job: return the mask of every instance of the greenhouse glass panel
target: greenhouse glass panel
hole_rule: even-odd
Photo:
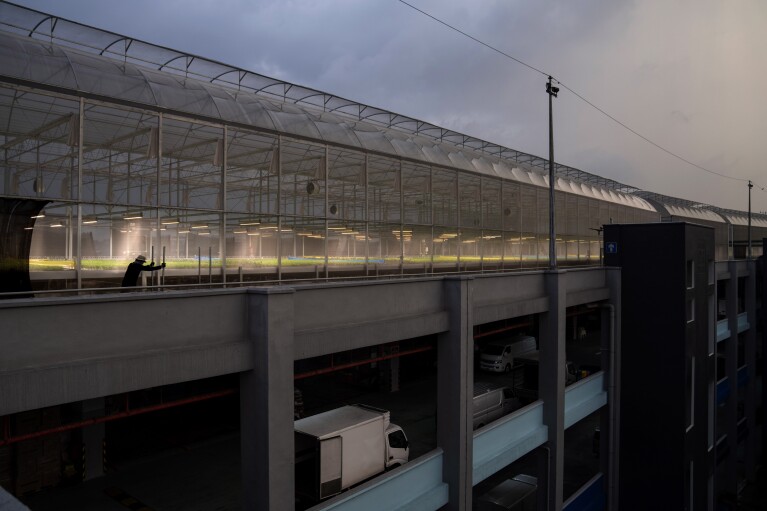
[[[540,245],[538,240],[538,236],[534,233],[529,231],[522,232],[520,249],[521,253],[520,255],[522,266],[525,268],[539,267],[539,260],[548,262],[545,254],[548,250],[548,237],[545,236],[546,239],[544,244],[546,248],[546,252],[539,254],[539,249]]]
[[[324,146],[314,145],[283,138],[281,144],[280,162],[281,174],[281,182],[280,211],[283,215],[306,216],[325,218],[330,212],[326,208],[326,180],[327,166],[326,151]]]
[[[182,268],[196,268],[198,260],[204,266],[209,264],[213,268],[214,274],[218,275],[221,267],[223,254],[221,252],[220,242],[222,234],[221,229],[221,214],[187,210],[180,212],[179,223],[165,226],[167,236],[178,236],[175,245],[178,249],[177,254],[183,262]]]
[[[277,217],[271,216],[228,214],[226,222],[226,265],[229,273],[236,269],[241,268],[245,271],[267,268],[275,268],[277,264],[277,246],[275,234],[277,230]]]
[[[92,270],[105,270],[122,268],[121,265],[113,264],[114,259],[123,260],[123,255],[115,253],[114,241],[117,222],[121,222],[123,214],[116,212],[114,207],[94,204],[83,204],[80,233],[80,246],[81,268],[84,272]]]
[[[465,227],[481,228],[482,214],[481,180],[478,176],[463,174],[459,174],[459,178],[458,187],[460,203],[460,226]]]
[[[509,268],[517,268],[521,265],[522,245],[522,234],[517,231],[504,231],[504,267]]]
[[[432,198],[433,206],[434,224],[453,227],[458,227],[458,181],[456,171],[434,168],[432,172]]]
[[[578,196],[571,194],[564,194],[565,204],[565,228],[563,232],[569,235],[578,235]]]
[[[342,266],[347,267],[357,265],[364,265],[366,257],[366,245],[365,224],[362,222],[350,222],[328,221],[327,239],[328,261],[329,266]]]
[[[504,181],[502,185],[503,200],[502,209],[502,215],[503,229],[506,231],[519,232],[521,228],[521,216],[520,185],[514,182]]]
[[[126,205],[156,205],[157,148],[158,116],[144,112],[90,104],[86,104],[84,115],[83,183],[82,194],[83,201],[95,201]]]
[[[548,211],[543,208],[539,210],[538,203],[538,197],[536,188],[528,185],[520,185],[521,230],[535,232],[539,232],[539,224],[545,225],[546,233],[548,230]],[[539,217],[544,214],[545,210],[545,220]]]
[[[579,250],[578,242],[577,238],[572,236],[566,235],[567,236],[562,236],[563,240],[564,257],[567,262],[572,264],[578,262],[579,258],[578,248]],[[558,245],[559,248],[559,242]]]
[[[404,221],[408,223],[427,225],[432,224],[431,203],[431,173],[429,167],[403,162],[402,167],[402,177]]]
[[[578,239],[578,258],[580,262],[585,263],[589,263],[593,262],[591,251],[591,245],[589,240],[585,237]]]
[[[231,212],[255,214],[273,213],[269,206],[275,201],[277,185],[277,159],[278,143],[276,138],[242,130],[229,129],[227,133],[226,210]]]
[[[283,247],[282,251],[283,255],[282,267],[292,266],[325,266],[325,220],[308,217],[283,217],[282,222],[283,235],[282,239]]]
[[[625,208],[617,204],[611,203],[608,206],[611,222],[609,223],[616,223],[620,224],[625,223],[625,214],[624,212]]]
[[[399,267],[402,259],[402,243],[398,234],[402,227],[398,224],[373,224],[371,223],[368,228],[369,232],[369,259],[371,264],[377,264],[383,267]]]
[[[139,255],[144,255],[148,263],[154,260],[157,265],[163,262],[163,249],[168,263],[173,259],[177,241],[169,236],[165,229],[172,228],[167,223],[171,215],[179,216],[176,212],[164,212],[159,224],[155,209],[137,209],[133,207],[90,204],[84,204],[82,208],[80,248],[81,252],[82,287],[120,287],[126,267]],[[144,275],[148,284],[158,281],[159,274]]]
[[[590,259],[592,263],[601,263],[603,256],[602,245],[601,240],[592,240],[589,242],[590,250]]]
[[[502,191],[502,182],[496,179],[482,178],[482,198],[481,205],[483,212],[483,222],[482,224],[485,229],[500,229],[504,228],[503,224]]]
[[[365,156],[361,153],[352,151],[333,149],[328,149],[328,217],[333,218],[361,221],[365,220]]]
[[[31,198],[77,200],[78,168],[79,102],[39,94],[2,89],[0,96],[0,122],[2,126],[2,165],[3,177],[1,187],[5,195]]]
[[[162,162],[160,198],[161,205],[184,208],[214,209],[218,210],[222,209],[222,175],[224,159],[224,151],[223,128],[215,127],[165,117],[162,122]]]
[[[361,148],[360,142],[357,138],[355,132],[342,119],[335,115],[331,114],[322,114],[322,120],[318,120],[313,123],[321,135],[322,140],[328,142],[337,143],[346,146]]]
[[[566,203],[567,194],[560,192],[555,192],[555,215],[556,233],[560,233],[567,232],[567,212]],[[546,206],[546,210],[548,213],[548,191],[539,190],[539,206],[543,200]],[[546,227],[538,231],[548,233],[549,229],[548,222],[548,215],[547,218]]]
[[[480,265],[482,256],[482,231],[478,229],[461,229],[460,234],[460,260],[464,267],[477,269]]]
[[[44,280],[48,272],[72,271],[65,278],[75,278],[74,270],[77,244],[77,209],[74,205],[58,202],[50,202],[36,216],[33,227],[25,229],[32,230],[29,267],[33,287],[36,280]],[[55,278],[61,278],[61,274],[57,274]]]
[[[399,223],[402,217],[401,212],[401,179],[400,160],[371,155],[368,158],[368,214],[371,222],[382,223]]]
[[[577,208],[578,212],[578,229],[577,233],[581,238],[593,235],[594,231],[590,230],[591,227],[596,228],[599,226],[593,226],[589,224],[589,199],[585,197],[578,197],[577,200],[578,204]]]
[[[82,244],[82,270],[105,270],[112,269],[118,272],[123,269],[139,255],[144,255],[149,263],[155,256],[155,261],[161,262],[161,241],[159,237],[157,210],[153,208],[142,208],[123,206],[107,206],[83,205],[82,227],[83,231]],[[121,278],[123,275],[114,275]]]
[[[490,230],[486,229],[482,231],[481,244],[481,249],[483,261],[483,267],[491,266],[500,268],[503,260],[504,252],[504,232],[497,230]]]
[[[589,217],[589,227],[597,228],[598,229],[602,227],[602,223],[600,218],[599,209],[599,202],[593,199],[588,199]]]
[[[433,232],[431,226],[413,225],[404,225],[402,231],[404,255],[404,263],[412,265],[421,266],[430,264],[433,253]]]
[[[433,260],[435,265],[444,268],[457,268],[458,258],[460,251],[460,235],[457,228],[434,226],[433,251]]]

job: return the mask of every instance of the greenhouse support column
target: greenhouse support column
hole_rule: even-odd
[[[82,206],[83,194],[82,190],[83,184],[83,149],[84,119],[84,99],[80,97],[77,130],[77,149],[78,153],[77,178],[77,237],[75,262],[75,266],[77,285],[78,290],[82,288]],[[93,200],[96,201],[96,195],[94,194]]]
[[[282,145],[281,140],[281,136],[278,137],[277,160],[277,187],[276,212],[278,216],[276,237],[277,263],[277,276],[279,282],[282,278],[282,217],[281,204],[282,182],[282,155],[281,151]],[[259,236],[260,239],[263,236]]]
[[[484,210],[482,198],[483,198],[483,180],[480,176],[479,187],[479,199],[480,227],[480,236],[478,242],[479,246],[480,266],[480,273],[484,272],[484,264],[485,242]]]
[[[327,167],[329,154],[327,145],[324,149],[324,157],[322,161],[323,168],[320,170],[323,172],[324,196],[324,208],[325,228],[324,251],[325,278],[329,278],[329,267],[328,269],[329,259],[328,249],[329,245],[328,243],[329,229],[329,221],[328,217],[329,205],[329,192]]]
[[[281,287],[251,289],[247,291],[248,325],[249,337],[253,347],[253,369],[240,374],[241,475],[242,489],[242,510],[282,510],[292,506],[294,491],[294,388],[293,373],[294,333],[293,329],[294,311],[294,289]]]
[[[152,243],[157,249],[155,256],[162,257],[161,239],[161,230],[162,226],[160,209],[161,195],[161,175],[162,171],[163,139],[163,114],[159,112],[158,119],[159,127],[157,133],[157,151],[156,174],[155,197],[156,225],[157,241]],[[149,272],[152,277],[152,283],[159,286],[160,272],[156,272]],[[169,189],[171,185],[170,176],[170,167],[171,163],[169,161],[168,180]]]
[[[226,245],[227,207],[227,182],[228,130],[226,125],[223,126],[223,138],[221,143],[222,165],[221,176],[222,182],[219,192],[221,195],[221,208],[222,212],[221,219],[221,226],[219,232],[219,255],[221,262],[221,271],[223,287],[226,287],[227,263]]]
[[[365,276],[368,276],[369,268],[370,249],[369,244],[370,244],[369,227],[370,222],[369,217],[369,197],[368,190],[369,180],[368,173],[369,155],[366,153],[364,157],[363,171],[364,193],[365,197],[364,204],[365,239]]]
[[[543,400],[543,421],[548,430],[548,439],[544,449],[540,449],[539,478],[539,511],[543,502],[549,502],[545,509],[552,511],[561,511],[563,503],[564,439],[564,411],[566,356],[565,338],[566,334],[566,272],[554,270],[544,273],[546,291],[549,299],[549,310],[542,314],[540,325],[539,357],[539,399]]]
[[[404,198],[403,175],[402,161],[400,159],[398,172],[400,177],[395,181],[398,185],[396,190],[399,194],[399,208],[400,228],[399,232],[400,248],[400,274],[404,274],[404,257],[405,253],[404,246]]]
[[[505,256],[506,252],[506,241],[504,237],[504,234],[506,230],[506,222],[501,215],[500,231],[501,229],[501,260],[500,267],[501,271],[505,270],[505,264],[506,260]],[[505,210],[504,205],[504,182],[505,181],[501,180],[500,185],[500,210],[502,216]]]
[[[445,302],[449,320],[449,329],[438,336],[437,435],[437,444],[444,451],[443,480],[449,484],[449,500],[445,510],[468,510],[472,508],[473,424],[473,332],[473,277],[466,276],[445,277],[444,288]]]
[[[457,172],[454,172],[455,186],[454,190],[456,202],[456,227],[458,232],[456,252],[457,266],[457,270],[460,271],[461,269],[462,236],[461,229],[461,203],[459,181],[459,177]]]
[[[433,167],[429,167],[429,178],[428,193],[430,212],[431,236],[431,240],[430,247],[431,245],[430,264],[430,273],[434,273],[434,253],[436,249],[435,238],[435,227],[434,204],[434,197],[432,192],[433,188]]]

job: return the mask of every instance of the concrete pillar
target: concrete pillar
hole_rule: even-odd
[[[294,346],[293,318],[294,314],[294,289],[274,287],[248,290],[248,330],[253,346],[253,370],[240,374],[242,498],[243,510],[284,510],[293,507],[294,483],[294,438],[293,434],[294,382],[293,378]]]
[[[738,472],[737,467],[737,400],[738,396],[737,383],[737,364],[738,326],[737,322],[738,310],[737,304],[738,290],[738,262],[731,259],[728,263],[729,278],[726,285],[726,309],[728,328],[731,336],[725,341],[725,373],[728,379],[729,397],[725,406],[725,419],[724,429],[727,436],[727,444],[730,449],[726,460],[725,479],[722,483],[721,490],[730,495],[737,495]],[[718,379],[722,375],[717,375]]]
[[[445,302],[449,318],[449,330],[439,335],[438,342],[437,438],[438,446],[444,450],[443,479],[449,486],[449,501],[445,509],[456,511],[470,510],[472,506],[473,426],[472,414],[473,398],[473,278],[466,276],[445,278],[444,283]]]
[[[548,441],[541,450],[539,469],[539,485],[538,510],[561,511],[563,503],[564,428],[564,402],[566,355],[566,270],[546,271],[545,278],[546,292],[549,298],[549,310],[541,316],[539,350],[539,399],[543,400],[543,421],[548,429]]]
[[[749,377],[744,392],[746,427],[748,432],[745,449],[745,472],[747,480],[751,482],[756,482],[757,448],[756,397],[757,393],[756,384],[757,369],[756,364],[756,329],[758,322],[756,315],[756,262],[750,259],[747,263],[748,275],[745,284],[745,307],[749,324],[749,328],[744,335],[745,360],[746,368]]]
[[[84,480],[89,480],[104,475],[104,453],[105,423],[102,422],[84,427],[82,430],[82,435],[85,452],[84,467]],[[82,402],[82,418],[87,419],[105,416],[105,403],[104,398],[94,398]]]

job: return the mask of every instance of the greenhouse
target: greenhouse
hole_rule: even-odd
[[[4,263],[30,275],[32,289],[117,287],[126,265],[140,254],[168,266],[153,278],[167,285],[432,273],[451,271],[491,271],[549,266],[547,161],[417,120],[173,50],[4,3],[0,7],[0,140],[3,149],[0,200],[7,221]],[[632,187],[558,164],[555,205],[557,260],[563,265],[600,264],[600,227],[607,223],[658,222],[660,213]],[[24,284],[3,291],[25,291]]]

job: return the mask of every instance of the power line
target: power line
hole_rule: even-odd
[[[422,10],[403,0],[398,0],[399,2],[443,25],[480,44],[495,52],[547,77],[549,76],[549,74],[533,66],[486,43],[455,27],[445,22]]]
[[[582,101],[632,133],[655,147],[672,156],[696,168],[709,173],[715,175],[731,180],[743,182],[747,182],[749,180],[730,176],[705,168],[667,149],[641,134],[614,117],[582,96],[562,82],[559,82],[561,86],[569,91]]]
[[[568,86],[560,81],[556,80],[559,84],[570,92],[579,99],[628,131],[650,144],[673,157],[691,166],[700,170],[717,176],[735,181],[743,182],[747,182],[750,180],[731,176],[711,170],[695,163],[683,157],[664,147],[638,132],[616,118],[584,97]],[[491,45],[486,43],[475,37],[422,10],[403,0],[397,0],[401,3],[458,33],[487,48],[511,60],[547,77],[553,76]],[[764,186],[752,183],[763,192],[767,192]]]

